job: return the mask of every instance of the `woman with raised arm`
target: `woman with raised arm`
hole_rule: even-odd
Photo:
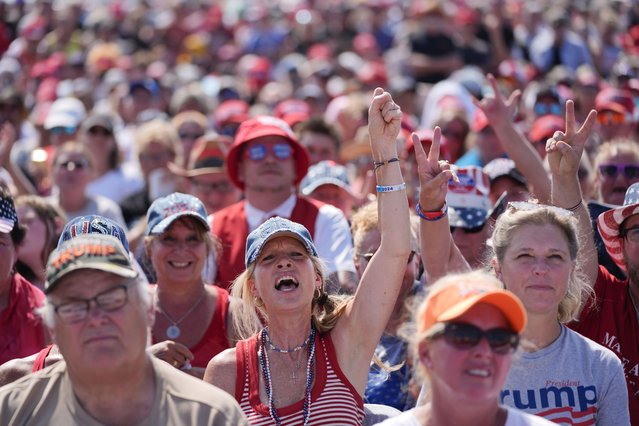
[[[575,182],[580,152],[590,132],[596,113],[592,112],[581,128],[576,128],[573,105],[570,100],[567,104],[565,143],[549,143],[547,148],[554,185],[562,184],[564,208],[527,202],[510,203],[503,214],[498,218],[491,239],[494,252],[492,266],[505,288],[517,295],[524,305],[528,316],[528,323],[522,334],[526,349],[515,361],[501,393],[501,403],[559,422],[571,424],[578,421],[591,424],[612,425],[629,425],[627,395],[621,363],[611,351],[568,329],[564,324],[576,319],[581,305],[592,289],[593,275],[591,257],[596,256],[587,237],[578,235],[575,215],[587,215],[578,187],[567,176],[573,170]],[[421,181],[419,210],[422,218],[420,230],[423,260],[429,280],[453,271],[466,271],[470,269],[459,254],[450,235],[444,202],[447,190],[447,165],[439,163],[433,149],[428,157],[418,145],[417,157]],[[449,249],[443,252],[431,244],[435,237]]]
[[[250,321],[238,324],[244,335],[250,337],[214,358],[209,364],[204,379],[234,395],[252,424],[360,425],[364,414],[362,397],[366,386],[370,361],[394,307],[410,252],[410,227],[407,201],[397,156],[396,139],[400,128],[401,112],[388,93],[377,88],[369,109],[369,128],[376,176],[382,241],[361,279],[355,295],[341,300],[324,292],[324,272],[309,233],[303,226],[282,218],[269,219],[248,236],[246,247],[246,270],[233,283],[232,294],[242,298],[250,319],[258,312],[266,327]]]

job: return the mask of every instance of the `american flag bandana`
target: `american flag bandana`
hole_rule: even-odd
[[[0,232],[4,233],[8,233],[12,231],[14,227],[18,220],[14,204],[12,198],[0,198]]]

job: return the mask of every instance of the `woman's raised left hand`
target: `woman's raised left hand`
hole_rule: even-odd
[[[376,88],[374,92],[374,96],[369,108],[368,115],[368,126],[371,145],[373,152],[373,159],[376,161],[385,161],[392,157],[396,157],[397,150],[396,141],[400,131],[402,114],[401,109],[393,100],[389,92],[384,91],[382,88]]]

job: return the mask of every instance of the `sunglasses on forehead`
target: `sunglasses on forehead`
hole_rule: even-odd
[[[244,158],[247,158],[253,161],[261,161],[265,159],[269,152],[276,158],[279,160],[288,160],[292,155],[292,147],[287,143],[279,143],[268,146],[264,144],[255,144],[244,150]]]
[[[624,177],[628,179],[633,179],[639,177],[639,165],[633,164],[624,164],[608,163],[599,165],[599,171],[603,177],[614,178],[620,173],[623,173]]]
[[[518,332],[505,328],[494,328],[487,330],[483,330],[474,325],[466,323],[446,323],[439,329],[427,337],[431,340],[441,337],[443,337],[447,344],[459,350],[469,350],[477,346],[483,338],[486,338],[492,351],[502,355],[514,352],[517,348],[520,340]]]

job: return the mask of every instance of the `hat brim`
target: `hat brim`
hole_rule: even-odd
[[[187,178],[209,174],[218,173],[225,173],[226,171],[225,167],[218,167],[220,168],[212,167],[207,167],[190,169],[186,169],[170,161],[167,165],[168,169],[174,174],[178,176]]]
[[[164,233],[174,221],[180,218],[185,217],[191,217],[195,219],[204,226],[207,231],[210,231],[210,226],[207,220],[199,215],[193,212],[189,211],[184,211],[165,218],[162,220],[151,229],[147,231],[146,235],[156,235]]]
[[[44,293],[48,294],[58,286],[62,278],[74,271],[85,269],[98,270],[114,274],[124,278],[134,278],[138,276],[138,271],[126,267],[108,263],[104,263],[76,262],[78,263],[66,267],[64,271],[57,275],[54,282],[46,284]]]
[[[296,175],[294,185],[297,186],[305,176],[310,165],[310,158],[305,148],[297,141],[289,137],[282,134],[275,135],[272,131],[269,133],[262,134],[258,133],[254,133],[247,139],[239,143],[232,146],[227,155],[225,164],[227,173],[230,179],[236,187],[243,191],[245,187],[244,183],[239,178],[239,169],[240,155],[244,146],[248,143],[261,137],[274,135],[279,136],[286,140],[293,148],[293,153],[296,169]]]
[[[346,184],[338,179],[332,178],[322,178],[303,188],[302,189],[302,194],[308,196],[318,188],[325,185],[333,185],[338,187],[346,191],[349,195],[353,195],[350,187]]]
[[[57,114],[59,115],[54,115],[46,118],[44,124],[45,130],[50,130],[56,127],[78,127],[78,120],[66,114]]]
[[[467,229],[474,228],[481,226],[485,223],[490,215],[490,211],[488,210],[476,208],[448,206],[448,213],[450,226],[463,228]],[[468,220],[464,217],[472,215],[474,217],[473,221]]]
[[[281,229],[283,230],[277,230],[270,235],[262,241],[261,245],[257,246],[248,259],[246,259],[246,267],[257,260],[257,259],[268,242],[276,238],[283,237],[288,237],[293,238],[300,242],[305,248],[308,254],[313,256],[317,256],[316,248],[312,245],[312,242],[306,240],[298,234],[292,231]]]
[[[525,310],[521,302],[510,292],[503,290],[498,290],[470,297],[455,305],[438,316],[437,321],[442,322],[452,321],[463,315],[475,306],[481,303],[488,304],[498,309],[506,318],[513,329],[519,333],[523,332],[526,322],[526,315]]]
[[[639,203],[615,208],[607,211],[599,215],[597,219],[597,225],[601,236],[605,246],[606,250],[617,266],[625,272],[627,270],[623,254],[623,249],[619,229],[620,225],[629,217],[639,213]]]

